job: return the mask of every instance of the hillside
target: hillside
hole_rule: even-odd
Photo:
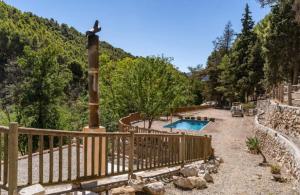
[[[64,53],[65,60],[67,63],[76,62],[80,64],[82,68],[87,67],[86,61],[86,39],[84,35],[76,30],[76,29],[65,24],[60,24],[53,19],[48,19],[37,16],[30,12],[22,12],[19,10],[0,1],[0,83],[5,77],[4,69],[6,65],[14,61],[23,54],[23,50],[25,46],[29,46],[32,48],[38,48],[46,46],[51,43],[61,47]],[[100,45],[101,53],[109,56],[113,60],[117,60],[126,57],[132,57],[132,55],[119,48],[115,48],[103,40]]]

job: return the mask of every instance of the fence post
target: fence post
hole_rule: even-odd
[[[134,129],[130,130],[130,136],[129,140],[130,138],[129,144],[130,142],[129,160],[128,175],[128,179],[131,179],[133,175],[133,167],[134,151],[134,131],[138,129],[138,127],[137,127]]]
[[[290,83],[288,85],[288,105],[290,105],[291,107],[292,103],[292,87]]]
[[[18,123],[17,123],[14,122],[9,124],[9,132],[8,139],[9,137],[8,144],[8,166],[9,164],[8,171],[9,175],[8,186],[8,194],[11,195],[17,194],[17,184],[18,176],[17,178],[18,168]]]
[[[181,143],[180,147],[181,151],[180,149],[181,157],[181,167],[184,167],[186,158],[186,135],[183,131],[182,133],[181,138]]]

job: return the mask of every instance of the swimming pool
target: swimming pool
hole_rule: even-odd
[[[206,126],[209,122],[210,121],[206,121],[190,120],[186,120],[182,119],[164,126],[164,128],[171,128],[183,130],[200,130]]]

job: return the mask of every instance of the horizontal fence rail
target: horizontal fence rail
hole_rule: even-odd
[[[211,146],[211,137],[181,134],[173,134],[161,133],[159,134],[139,132],[137,128],[129,129],[128,132],[113,132],[93,133],[38,129],[20,127],[16,126],[4,127],[0,127],[0,154],[2,161],[0,168],[0,188],[12,192],[19,188],[39,183],[43,185],[51,185],[65,183],[71,183],[106,177],[121,174],[128,174],[130,178],[134,172],[162,167],[180,165],[199,160],[206,160],[209,156],[213,155],[213,150]],[[15,154],[17,155],[8,155],[8,153]],[[17,162],[12,166],[13,162]]]

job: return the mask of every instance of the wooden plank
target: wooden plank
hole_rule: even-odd
[[[8,194],[11,195],[16,194],[18,183],[18,124],[16,123],[10,123],[9,126],[9,130],[8,149],[8,156],[9,168],[8,166],[9,177]]]
[[[140,147],[141,159],[141,169],[145,168],[144,167],[144,148],[145,140],[144,142],[145,138],[144,137],[140,137],[141,139],[141,147],[140,145],[141,149]]]
[[[80,164],[81,166],[80,159],[80,139],[78,136],[76,139],[76,174],[77,178],[80,178]]]
[[[111,136],[112,149],[111,156],[111,174],[114,174],[114,170],[115,160],[115,136]]]
[[[126,147],[126,138],[124,135],[123,137],[122,140],[123,138],[122,145],[123,143],[122,150],[123,148],[122,156],[123,156],[122,160],[122,164],[123,172],[125,172],[125,164],[126,156],[125,158],[126,154],[126,149],[125,151]]]
[[[98,153],[99,151],[98,164],[98,175],[101,176],[102,172],[102,165],[103,167],[102,162],[102,148],[103,150],[102,145],[102,139],[103,139],[100,135],[98,139],[99,139],[99,149]]]
[[[62,171],[63,167],[62,164],[63,160],[62,157],[63,159],[62,148],[63,142],[63,138],[61,135],[59,138],[59,176],[58,181],[61,182],[62,180]]]
[[[53,145],[54,137],[52,136],[49,137],[49,143],[50,141],[49,146],[50,146],[49,149],[49,183],[52,183],[53,181]]]
[[[141,169],[140,168],[140,156],[141,150],[140,152],[141,148],[140,146],[141,142],[141,137],[136,137],[137,142],[136,140],[137,146],[136,144],[136,149],[137,153],[136,151],[137,161],[137,170]]]
[[[72,141],[71,137],[68,137],[68,180],[71,181],[72,173]]]
[[[121,172],[120,171],[120,138],[121,137],[117,136],[117,173]]]
[[[92,139],[92,140],[91,147],[92,145],[91,152],[91,175],[95,175],[95,137],[90,138]]]
[[[88,161],[87,163],[87,157],[88,159],[87,155],[88,149],[87,151],[88,147],[88,138],[86,137],[84,137],[84,176],[86,177],[88,175],[87,170],[87,165]]]
[[[149,150],[149,136],[146,136],[145,139],[145,145],[144,149],[145,153],[145,168],[148,169],[148,162],[149,152],[148,154]]]
[[[28,135],[28,184],[31,185],[32,183],[32,135]]]
[[[7,132],[4,136],[4,173],[3,184],[5,185],[7,184],[8,176],[8,136]]]
[[[39,183],[42,184],[43,182],[43,164],[44,164],[43,160],[43,156],[44,142],[44,137],[45,136],[41,135],[39,137]]]
[[[109,149],[109,142],[108,144],[109,141],[108,136],[105,136],[105,142],[106,148],[105,146],[106,153],[105,157],[106,155],[105,162],[105,174],[107,177],[108,173],[108,163]]]

